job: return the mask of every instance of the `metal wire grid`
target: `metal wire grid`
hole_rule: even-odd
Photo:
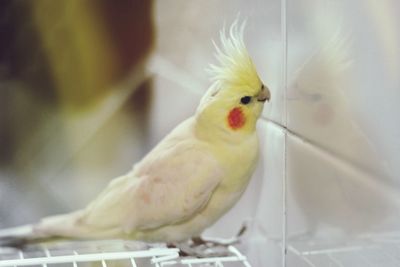
[[[93,252],[93,249],[89,252],[74,250],[54,250],[44,247],[39,250],[29,252],[12,249],[6,249],[0,250],[0,267],[36,266],[49,267],[48,265],[59,265],[77,267],[81,264],[86,263],[100,263],[102,267],[108,267],[119,261],[123,260],[128,261],[131,267],[142,267],[141,260],[145,259],[147,263],[146,266],[162,267],[167,266],[186,266],[190,267],[211,266],[219,267],[230,266],[240,266],[251,267],[246,257],[237,249],[233,246],[227,247],[231,255],[222,257],[199,258],[179,257],[179,250],[175,248],[166,248],[162,247],[145,249],[146,250],[124,251],[120,249],[117,251],[105,251],[99,248],[100,252]]]
[[[298,266],[320,267],[319,266],[341,267],[345,267],[349,266],[354,267],[396,267],[400,266],[400,236],[394,234],[393,236],[388,238],[377,237],[366,239],[361,242],[357,242],[348,245],[327,247],[318,249],[318,243],[310,246],[303,244],[293,244],[288,246],[288,252],[297,259],[304,263]]]

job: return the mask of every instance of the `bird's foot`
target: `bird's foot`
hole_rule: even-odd
[[[228,251],[227,247],[223,246],[216,247],[216,246],[212,247],[208,247],[205,245],[195,245],[191,241],[187,242],[171,243],[167,244],[168,247],[177,248],[179,249],[179,255],[182,257],[208,258],[211,257],[223,257],[229,255],[229,251]]]
[[[243,235],[247,228],[244,224],[239,232],[233,237],[228,239],[210,238],[194,237],[186,242],[174,243],[170,243],[166,245],[169,247],[178,248],[180,251],[180,256],[184,257],[188,256],[200,258],[213,257],[221,257],[228,256],[230,253],[228,247],[236,244],[240,242],[240,237]]]
[[[246,232],[247,228],[246,224],[244,224],[235,236],[232,237],[227,239],[215,238],[206,238],[206,239],[199,236],[200,237],[194,237],[190,240],[196,245],[205,245],[209,247],[214,247],[221,246],[228,247],[228,246],[236,244],[240,242],[240,237]]]

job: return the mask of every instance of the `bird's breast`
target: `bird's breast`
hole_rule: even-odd
[[[259,151],[258,146],[258,140],[255,134],[254,137],[241,144],[235,145],[231,145],[224,150],[221,158],[223,159],[222,165],[224,170],[224,176],[221,183],[221,188],[234,192],[242,190],[244,191],[253,173],[257,163]]]

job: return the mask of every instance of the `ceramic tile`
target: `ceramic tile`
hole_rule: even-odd
[[[396,5],[393,0],[379,3],[356,1],[316,1],[312,0],[298,1],[289,0],[287,20],[288,28],[288,78],[287,103],[288,125],[291,131],[309,140],[320,147],[380,178],[399,184],[397,176],[399,157],[393,152],[399,150],[399,144],[395,141],[400,131],[400,124],[393,125],[392,114],[397,114],[400,110],[394,99],[400,99],[399,81],[398,75],[393,75],[393,69],[398,67],[390,58],[400,58],[400,51],[390,47],[400,42],[400,36],[394,30],[399,21],[391,9]],[[385,33],[377,33],[373,28],[386,28]],[[387,15],[388,19],[384,23],[376,18]],[[374,9],[380,14],[374,14]]]
[[[283,195],[284,181],[284,170],[285,166],[284,159],[284,132],[281,128],[277,127],[273,124],[267,122],[265,123],[260,123],[260,127],[261,145],[262,151],[260,163],[261,163],[259,172],[262,177],[262,183],[258,184],[259,189],[259,193],[255,218],[255,224],[248,254],[254,261],[261,263],[255,266],[283,266],[282,249],[284,243],[283,239],[284,223],[283,215],[284,209],[284,199]]]
[[[153,83],[154,87],[152,94],[152,102],[148,122],[149,126],[148,139],[148,150],[155,146],[158,142],[181,122],[194,114],[199,103],[201,95],[195,94],[191,91],[177,83],[155,74]]]
[[[383,242],[391,243],[390,236],[399,230],[399,219],[397,215],[400,207],[400,201],[398,190],[384,180],[379,179],[360,168],[356,168],[347,162],[336,157],[295,136],[288,135],[287,150],[287,181],[288,185],[287,194],[287,225],[288,246],[299,247],[299,244],[315,246],[314,250],[325,250],[329,248],[335,249],[339,247],[351,246],[360,247],[359,242],[370,245],[382,243],[375,237],[379,235]],[[386,233],[389,237],[383,238]]]
[[[393,70],[400,67],[391,59],[400,57],[399,50],[392,48],[400,42],[400,35],[394,30],[400,21],[393,10],[399,5],[393,1],[372,2],[354,1],[319,1],[309,0],[299,1],[289,0],[287,17],[288,33],[288,85],[286,96],[288,136],[287,151],[287,175],[288,248],[296,248],[300,254],[290,253],[287,259],[288,266],[297,266],[301,263],[311,266],[329,265],[352,266],[366,250],[366,244],[377,245],[376,253],[383,256],[387,247],[380,244],[397,243],[396,234],[400,226],[398,217],[399,205],[399,158],[395,151],[399,151],[398,136],[400,132],[400,125],[393,123],[393,114],[399,113],[399,106],[395,103],[400,97],[398,87],[400,80]],[[344,253],[342,258],[324,251],[349,246],[361,247],[360,252]],[[302,253],[312,248],[302,248],[304,244],[313,245],[321,257],[305,257]],[[363,256],[363,263],[368,264],[374,261]],[[378,266],[393,266],[387,261]]]

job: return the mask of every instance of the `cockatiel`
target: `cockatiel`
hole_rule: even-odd
[[[74,239],[102,239],[113,238],[130,239],[154,242],[179,242],[200,235],[203,230],[211,225],[234,205],[243,193],[256,166],[258,155],[258,139],[256,131],[256,123],[262,111],[265,101],[270,99],[270,91],[262,83],[244,45],[243,38],[245,23],[239,25],[235,20],[227,34],[224,28],[220,33],[221,47],[216,46],[216,55],[219,65],[211,65],[209,69],[212,76],[212,84],[202,99],[195,114],[180,124],[126,174],[111,181],[104,191],[85,208],[71,213],[45,218],[35,225],[3,231],[0,244],[15,243],[16,240],[33,241],[52,239],[52,237]]]

